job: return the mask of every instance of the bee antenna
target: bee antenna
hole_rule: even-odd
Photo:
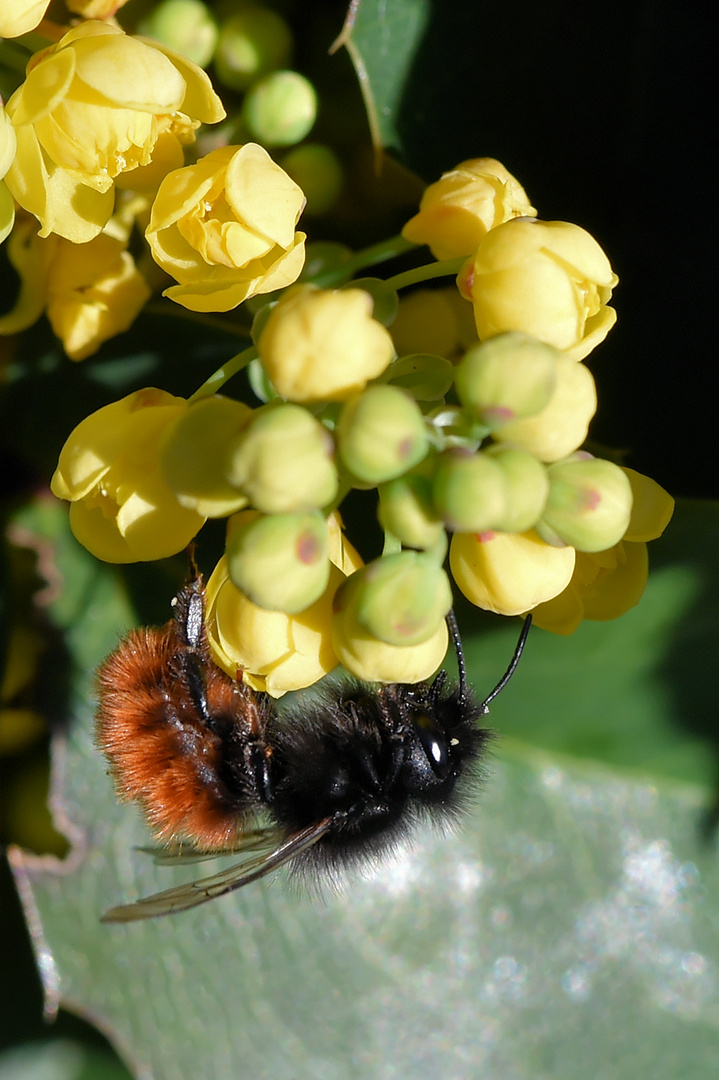
[[[460,699],[465,700],[467,696],[467,689],[466,666],[461,638],[455,612],[451,608],[446,617],[447,624],[453,643],[457,660],[459,681]]]
[[[505,687],[514,673],[516,669],[524,649],[532,622],[532,615],[528,614],[525,618],[515,650],[510,663],[507,669],[502,677],[494,688],[481,704],[482,713],[485,714],[489,711],[488,707],[490,703]]]

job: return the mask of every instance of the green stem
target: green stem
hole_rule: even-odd
[[[411,250],[415,249],[417,245],[406,240],[401,235],[397,235],[355,252],[341,267],[331,269],[313,278],[313,284],[325,288],[344,283],[365,268],[376,265],[402,255]]]
[[[419,282],[445,276],[456,276],[466,261],[465,257],[453,259],[432,263],[415,268],[396,275],[388,279],[385,284],[396,291],[400,289]]]
[[[247,366],[257,355],[257,348],[253,345],[236,355],[214,372],[189,398],[190,403],[211,395],[217,392],[229,379]]]

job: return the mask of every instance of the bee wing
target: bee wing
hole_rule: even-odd
[[[297,832],[269,852],[265,852],[206,878],[175,887],[139,900],[132,904],[111,908],[102,918],[101,922],[128,922],[187,910],[207,901],[224,895],[259,879],[280,867],[315,844],[328,830],[332,821],[331,816]]]
[[[198,848],[188,844],[183,847],[181,843],[174,846],[144,846],[135,849],[153,857],[154,865],[169,866],[206,861],[218,857],[253,851],[266,851],[269,846],[276,842],[282,835],[276,827],[269,827],[246,830],[236,843],[222,848],[206,849]]]

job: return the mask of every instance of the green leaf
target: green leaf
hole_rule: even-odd
[[[719,1058],[719,923],[719,865],[698,837],[705,794],[697,785],[658,780],[653,742],[674,700],[703,678],[703,671],[670,664],[671,685],[660,665],[666,656],[715,637],[717,577],[706,557],[716,546],[717,508],[694,503],[681,513],[662,546],[661,565],[635,615],[591,629],[587,645],[533,633],[516,677],[492,708],[491,724],[504,734],[513,715],[524,718],[513,738],[499,738],[478,800],[459,834],[445,837],[420,832],[413,847],[322,901],[278,881],[257,884],[185,914],[128,925],[100,925],[99,915],[110,906],[212,872],[214,866],[157,867],[136,847],[150,840],[136,808],[117,805],[105,764],[92,743],[92,671],[129,620],[127,596],[115,569],[98,564],[71,541],[62,509],[48,504],[23,522],[49,534],[65,587],[49,612],[65,633],[74,673],[69,736],[56,747],[53,803],[76,847],[65,864],[12,853],[51,1009],[60,1002],[99,1024],[142,1078],[222,1077],[427,1078],[506,1080],[509,1076],[576,1080],[578,1060],[597,1076],[651,1076],[653,1080],[713,1080]],[[641,713],[646,759],[634,764],[655,774],[646,779],[572,757],[566,736],[560,753],[549,753],[548,716],[565,731],[625,714],[629,695],[631,717]],[[514,641],[510,630],[469,643],[472,674],[480,691],[488,690],[506,666]],[[534,747],[529,745],[535,716],[545,716]],[[669,757],[682,757],[680,732]]]
[[[400,104],[406,89],[409,72],[427,26],[431,7],[430,0],[394,0],[388,5],[385,0],[354,0],[338,43],[346,47],[356,71],[366,108],[373,142],[376,148],[389,147],[401,150],[402,140],[396,123]]]

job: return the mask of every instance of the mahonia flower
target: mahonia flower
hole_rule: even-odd
[[[163,439],[168,429],[188,409],[188,402],[159,389],[149,388],[135,392],[91,414],[76,427],[61,450],[58,465],[50,484],[55,497],[70,500],[70,526],[77,540],[100,560],[119,563],[158,559],[177,553],[187,546],[205,522],[205,517],[180,505],[162,476],[160,459]]]
[[[157,44],[128,36],[118,26],[90,20],[73,28],[55,45],[31,58],[27,78],[5,106],[15,129],[19,149],[5,181],[18,203],[41,221],[41,237],[54,233],[76,243],[85,243],[100,233],[113,212],[115,178],[150,163],[161,134],[179,144],[191,142],[199,122],[213,123],[226,114],[206,75],[195,63]]]
[[[616,320],[616,311],[607,305],[618,279],[603,250],[588,232],[576,225],[562,221],[542,222],[523,218],[508,221],[489,231],[480,244],[475,255],[458,279],[459,291],[473,303],[478,335],[482,341],[506,331],[520,331],[553,345],[575,360],[582,360],[604,339]]]
[[[674,501],[654,480],[631,469],[623,469],[632,487],[633,503],[629,524],[622,540],[607,550],[594,553],[578,552],[571,580],[562,592],[533,610],[534,621],[539,627],[565,635],[571,634],[583,619],[605,621],[619,617],[638,603],[644,591],[648,577],[648,560],[647,541],[660,537],[673,515]]]
[[[21,280],[21,289],[14,309],[0,319],[0,334],[11,334],[27,328],[45,311],[55,333],[61,340],[66,353],[72,360],[81,360],[96,352],[103,342],[129,328],[152,293],[127,250],[127,242],[102,233],[81,246],[55,235],[43,238],[36,234],[36,221],[28,218],[16,227],[8,243],[8,255]]]
[[[0,0],[0,38],[14,38],[33,30],[42,20],[49,5],[50,0]]]
[[[345,400],[363,389],[368,382],[383,373],[394,357],[394,347],[390,334],[372,315],[373,305],[371,296],[362,289],[322,290],[310,285],[298,285],[283,295],[267,318],[258,340],[258,350],[263,366],[279,396],[301,403]]]
[[[402,234],[407,240],[419,244],[428,244],[435,258],[441,260],[473,254],[488,231],[508,220],[518,216],[535,216],[536,212],[521,185],[498,160],[490,158],[481,158],[463,162],[427,188],[422,196],[419,213],[404,226]]]
[[[15,209],[13,199],[3,179],[11,165],[16,152],[16,137],[10,119],[0,103],[0,244],[4,241],[12,229],[15,218]]]
[[[362,560],[343,535],[340,517],[335,512],[327,520],[329,541],[330,573],[329,582],[321,598],[299,614],[291,615],[260,608],[251,601],[231,582],[227,557],[220,559],[207,584],[207,624],[208,636],[216,663],[234,679],[240,675],[250,687],[278,697],[289,691],[312,685],[339,663],[332,644],[332,612],[335,593],[346,577],[362,565]]]
[[[258,144],[250,143],[243,146],[221,147],[194,164],[167,174],[158,190],[146,235],[155,261],[180,283],[165,290],[164,295],[192,310],[205,312],[230,310],[250,297],[283,288],[296,280],[303,268],[305,233],[294,231],[305,203],[304,193]]]
[[[453,577],[462,593],[476,606],[502,615],[518,615],[534,609],[537,605],[556,596],[564,590],[571,580],[575,564],[576,553],[573,547],[554,547],[544,542],[534,530],[523,533],[489,532],[480,534],[466,533],[455,533],[450,546],[450,565]]]

